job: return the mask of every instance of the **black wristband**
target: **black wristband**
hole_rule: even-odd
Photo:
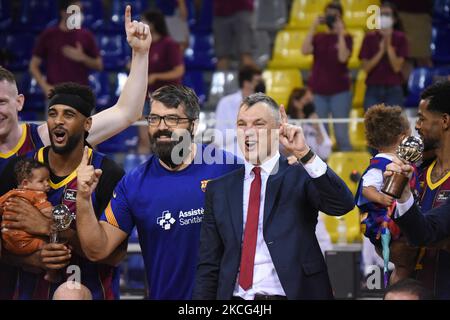
[[[299,161],[303,164],[305,164],[314,157],[315,153],[314,153],[311,148],[308,153],[306,155],[299,159]]]

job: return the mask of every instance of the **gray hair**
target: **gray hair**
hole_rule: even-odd
[[[249,108],[253,106],[258,103],[263,103],[267,105],[272,111],[276,122],[278,125],[280,122],[280,116],[279,107],[275,100],[269,96],[260,92],[251,95],[245,98],[241,104],[240,108],[245,105]]]

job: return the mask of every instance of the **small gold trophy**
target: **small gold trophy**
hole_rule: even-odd
[[[418,137],[414,136],[407,136],[401,143],[398,147],[396,153],[399,158],[405,162],[409,164],[413,164],[421,160],[424,147],[422,140]],[[394,173],[386,179],[382,188],[382,192],[395,198],[399,199],[405,187],[408,182],[408,177],[402,174],[396,172],[392,172]]]

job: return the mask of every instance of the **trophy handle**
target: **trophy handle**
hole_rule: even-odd
[[[394,171],[392,175],[391,176],[387,178],[381,190],[384,193],[397,199],[398,199],[402,196],[401,195],[409,180],[410,179],[406,176],[402,174],[395,172]]]

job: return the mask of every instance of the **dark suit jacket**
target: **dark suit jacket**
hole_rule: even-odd
[[[406,236],[411,245],[416,246],[427,246],[450,237],[450,198],[446,203],[423,214],[421,212],[419,208],[415,204],[405,213],[401,217],[394,220]]]
[[[301,165],[289,165],[285,157],[280,157],[278,173],[270,176],[267,182],[263,226],[264,238],[282,286],[289,299],[329,299],[333,297],[325,262],[315,235],[315,229],[317,222],[318,210],[335,216],[343,215],[354,208],[353,196],[343,181],[328,167],[326,174],[313,180]],[[205,210],[201,230],[200,250],[193,299],[231,299],[239,270],[243,232],[243,188],[245,169],[241,168],[216,180],[210,181],[207,186]]]

